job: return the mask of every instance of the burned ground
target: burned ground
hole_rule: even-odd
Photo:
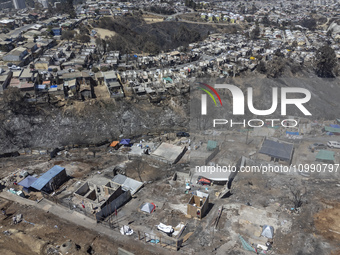
[[[178,106],[172,107],[168,100],[158,105],[151,104],[147,101],[141,101],[134,105],[132,101],[96,100],[84,102],[72,102],[63,108],[58,108],[47,105],[36,106],[41,110],[38,114],[28,115],[26,111],[22,113],[13,114],[13,111],[4,104],[2,106],[0,121],[0,137],[1,141],[0,150],[0,154],[15,151],[21,148],[54,148],[71,144],[86,145],[115,140],[120,135],[132,137],[137,137],[150,132],[154,132],[159,133],[163,131],[180,130],[185,130],[187,125],[187,117],[188,111],[187,106],[182,103],[183,98],[180,97],[171,99],[177,102]]]
[[[219,31],[227,32],[230,31],[234,31],[235,26],[230,25],[230,27],[219,27],[216,25],[206,24],[197,24],[182,22],[169,21],[153,23],[152,24],[148,23],[140,16],[135,16],[122,17],[113,19],[111,18],[103,18],[93,23],[93,26],[101,28],[108,29],[117,33],[116,36],[109,39],[115,48],[127,53],[132,51],[138,53],[143,51],[149,52],[146,46],[152,44],[152,46],[158,49],[158,51],[163,50],[171,50],[181,46],[188,46],[189,43],[198,42],[205,38],[209,34]]]

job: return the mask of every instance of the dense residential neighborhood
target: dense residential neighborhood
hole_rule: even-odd
[[[147,11],[149,5],[144,2],[137,3],[123,2],[97,2],[89,1],[75,7],[76,16],[71,19],[69,14],[50,15],[51,4],[48,9],[16,8],[1,8],[2,19],[0,21],[2,32],[0,36],[2,66],[1,71],[2,91],[15,86],[27,94],[33,100],[47,100],[45,95],[54,96],[56,88],[65,93],[57,93],[59,101],[70,98],[85,99],[81,94],[79,80],[85,81],[91,91],[90,99],[96,97],[96,86],[99,84],[107,87],[108,96],[113,96],[107,83],[101,83],[97,77],[103,77],[103,73],[112,70],[115,75],[119,75],[120,94],[132,92],[138,95],[141,91],[161,93],[171,87],[180,88],[185,81],[194,75],[206,75],[226,77],[240,75],[247,71],[270,72],[267,74],[276,77],[281,74],[281,66],[274,73],[267,70],[278,54],[298,66],[314,66],[316,51],[327,42],[339,58],[340,52],[338,42],[340,38],[340,27],[333,18],[337,16],[339,5],[334,1],[308,1],[272,3],[265,4],[242,2],[236,4],[226,1],[221,5],[216,2],[199,2],[195,12],[186,2],[176,2],[170,5],[155,2],[155,6],[162,8],[170,8],[175,14],[169,15],[153,16],[168,23],[175,19],[183,21],[220,25],[229,25],[232,29],[231,33],[209,33],[204,40],[187,44],[177,48],[155,54],[131,49],[128,53],[118,45],[117,50],[108,51],[108,47],[102,43],[98,44],[98,37],[107,43],[114,32],[101,36],[102,29],[96,29],[97,20],[105,18],[120,19],[124,17],[133,17]],[[88,35],[79,36],[82,31]],[[8,11],[14,15],[8,17]],[[143,18],[147,21],[153,18]],[[205,11],[200,12],[198,7]]]

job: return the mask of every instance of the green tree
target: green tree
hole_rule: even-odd
[[[88,35],[90,32],[87,26],[86,26],[82,24],[78,27],[80,34]]]
[[[85,34],[81,34],[77,36],[77,40],[78,40],[82,43],[89,43],[91,40],[90,36],[89,36]]]
[[[250,36],[251,39],[258,39],[260,36],[260,29],[258,25],[256,25],[254,29],[251,31]]]
[[[257,65],[256,70],[261,73],[264,74],[265,74],[267,70],[266,65],[264,61],[259,61],[261,62]]]
[[[333,29],[329,29],[331,30],[328,30],[326,35],[329,37],[331,37],[333,32]]]
[[[147,41],[144,46],[143,51],[154,55],[157,55],[160,51],[159,47],[154,43],[149,41]]]
[[[292,48],[296,48],[298,45],[297,41],[295,39],[292,44]]]
[[[271,45],[269,41],[267,40],[265,43],[264,48],[266,49],[270,49],[271,47]]]
[[[105,72],[110,70],[109,69],[107,66],[102,66],[101,69],[101,71]]]
[[[301,23],[302,26],[307,28],[313,31],[316,29],[317,23],[315,19],[311,18],[312,19],[304,19]]]
[[[327,44],[325,44],[325,45],[319,48],[316,53],[315,58],[315,62],[316,74],[320,77],[334,77],[334,76],[333,72],[337,65],[337,60],[335,51]]]
[[[65,6],[66,6],[66,12],[69,14],[71,18],[76,18],[76,14],[75,9],[73,4],[73,0],[67,0],[67,2]]]
[[[97,67],[93,67],[92,70],[93,73],[95,73],[99,72],[99,69]]]
[[[5,90],[4,89],[4,94],[3,96],[5,105],[5,109],[11,110],[13,114],[24,114],[29,112],[29,107],[27,101],[24,100],[24,97],[20,92],[19,88],[14,87],[10,87]]]
[[[68,42],[74,38],[74,36],[75,32],[70,30],[65,30],[67,31],[63,31],[61,37],[62,40],[67,40]]]

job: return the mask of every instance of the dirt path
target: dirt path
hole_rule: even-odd
[[[61,246],[66,243],[71,240],[69,254],[116,254],[118,247],[120,247],[136,254],[174,254],[176,253],[150,245],[146,245],[142,242],[129,237],[120,235],[117,231],[112,230],[79,213],[57,205],[45,199],[38,203],[27,199],[22,198],[11,193],[5,191],[0,193],[0,203],[1,207],[10,200],[15,202],[9,208],[7,204],[6,212],[15,215],[21,212],[27,221],[36,224],[34,225],[24,222],[14,225],[12,223],[12,217],[0,218],[0,223],[3,231],[9,230],[10,234],[6,235],[1,233],[0,246],[0,254],[47,254],[46,250],[49,248],[54,249],[57,245]],[[94,250],[94,253],[89,253],[88,249]],[[21,243],[22,245],[17,247],[16,243]],[[3,235],[7,236],[5,241]],[[99,235],[101,239],[96,239]],[[132,241],[134,244],[130,245]],[[97,246],[95,241],[97,240]]]
[[[99,28],[94,28],[95,32],[96,30],[99,36],[100,35],[101,38],[105,38],[106,36],[110,37],[115,35],[117,34],[113,31],[111,31],[107,29]]]

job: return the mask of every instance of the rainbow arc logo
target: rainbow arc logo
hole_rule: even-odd
[[[214,96],[213,95],[208,89],[209,89],[215,94],[219,101],[222,107],[223,105],[221,99],[219,95],[215,89],[211,86],[205,83],[198,83],[202,86],[197,88],[205,92],[211,97],[215,104],[216,107],[217,105],[217,103]],[[202,105],[202,115],[206,115],[207,97],[206,93],[201,95]],[[206,88],[201,88],[204,87]]]

